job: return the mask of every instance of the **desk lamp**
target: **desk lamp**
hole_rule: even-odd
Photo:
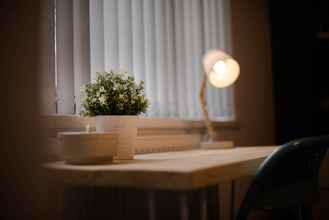
[[[209,79],[210,84],[218,88],[224,88],[229,86],[233,84],[237,79],[239,75],[240,68],[238,63],[230,56],[224,52],[219,50],[212,50],[205,55],[203,59],[204,76],[201,83],[200,92],[200,101],[201,107],[204,117],[204,122],[206,126],[207,132],[207,140],[201,143],[201,147],[207,149],[218,148],[222,148],[233,147],[231,142],[220,141],[216,141],[216,134],[209,116],[207,108],[205,95],[206,87],[206,83]]]

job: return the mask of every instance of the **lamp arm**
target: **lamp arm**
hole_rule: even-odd
[[[215,140],[216,134],[211,122],[208,112],[207,107],[205,94],[206,88],[207,76],[205,73],[200,87],[199,99],[204,118],[204,122],[206,127],[208,136],[210,138],[210,142],[211,141]]]

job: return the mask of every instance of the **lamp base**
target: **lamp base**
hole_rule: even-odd
[[[232,141],[204,141],[206,142],[201,142],[201,149],[224,149],[233,148],[234,146],[234,142]]]

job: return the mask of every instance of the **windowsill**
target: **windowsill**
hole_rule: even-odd
[[[202,129],[206,126],[204,126],[204,122],[201,120],[189,120],[174,118],[166,118],[146,117],[141,117],[139,118],[138,127],[141,128],[154,128],[159,129],[164,128],[189,129]],[[225,128],[238,129],[240,124],[236,121],[222,122],[218,121],[214,121],[212,122],[215,128]]]
[[[202,139],[205,128],[203,121],[199,120],[187,120],[175,118],[139,117],[137,122],[138,132],[138,136],[136,140],[136,154],[165,151],[171,151],[189,149],[198,148]],[[58,132],[69,131],[84,131],[87,124],[95,126],[95,117],[81,117],[77,115],[51,115],[43,117],[49,138],[56,138]],[[235,131],[239,130],[239,124],[236,122],[222,122],[214,121],[214,127],[222,131]],[[61,155],[57,152],[58,150],[57,141],[53,140],[49,145],[54,145],[50,151],[55,153],[52,155]],[[229,135],[227,140],[233,140]]]
[[[203,129],[205,128],[203,120],[191,120],[175,118],[165,118],[149,117],[145,117],[141,116],[138,120],[138,128],[145,129],[168,129],[172,128],[177,129]],[[45,119],[50,119],[52,127],[59,122],[59,125],[63,123],[70,127],[71,126],[76,127],[80,127],[86,124],[94,123],[93,117],[83,117],[76,115],[60,115],[54,114],[52,115],[44,116]],[[230,121],[224,122],[216,121],[212,121],[214,127],[219,129],[223,128],[234,129],[239,129],[240,127],[238,121]],[[58,126],[61,127],[63,126]]]

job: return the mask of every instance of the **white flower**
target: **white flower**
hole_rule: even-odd
[[[102,95],[99,97],[99,101],[101,105],[106,105],[106,96],[105,95]]]
[[[99,91],[100,93],[104,93],[105,92],[105,88],[103,86],[101,87],[100,87]]]
[[[97,99],[96,98],[92,98],[91,101],[91,103],[96,103],[97,101]]]

